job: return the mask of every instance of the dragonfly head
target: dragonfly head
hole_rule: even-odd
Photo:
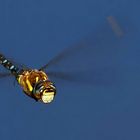
[[[51,81],[47,80],[42,80],[38,82],[37,82],[34,87],[33,92],[35,98],[43,102],[44,103],[48,103],[52,102],[56,93],[56,89],[55,86]]]

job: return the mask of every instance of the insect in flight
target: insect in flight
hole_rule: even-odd
[[[8,76],[14,76],[19,85],[22,87],[24,93],[30,97],[37,101],[40,101],[47,104],[53,101],[54,98],[56,94],[56,88],[53,82],[49,80],[49,78],[47,73],[45,73],[45,69],[49,66],[55,63],[65,56],[63,55],[68,55],[73,49],[70,48],[61,53],[44,66],[39,69],[20,68],[19,67],[15,65],[2,54],[0,54],[0,64],[10,71],[10,73],[0,73],[0,78]],[[59,76],[60,78],[65,79],[65,74],[61,73],[59,73],[54,76]],[[81,48],[81,46],[75,46],[74,49],[78,48],[79,50],[79,47]],[[56,73],[51,72],[53,73],[49,73],[49,75],[53,75],[52,76]],[[66,78],[68,78],[67,75]]]
[[[82,48],[82,47],[85,48],[86,45],[85,45],[81,44],[83,45],[78,45],[71,48],[69,48],[65,50],[61,53],[48,62],[48,63],[39,69],[21,68],[15,65],[2,54],[0,54],[0,64],[10,71],[10,73],[0,73],[0,77],[4,77],[12,75],[16,78],[16,80],[18,83],[22,88],[24,93],[30,97],[37,101],[40,101],[47,104],[52,102],[56,94],[56,88],[54,83],[50,80],[48,75],[56,76],[54,77],[59,77],[65,79],[65,75],[67,80],[68,76],[63,73],[59,73],[55,72],[49,73],[45,72],[46,68],[47,68],[51,65],[53,65],[62,60],[64,60],[65,57],[69,55],[71,55],[76,52],[76,53],[83,49]],[[96,46],[94,50],[89,50],[90,53],[92,57],[89,59],[91,60],[93,56],[93,51],[94,53],[95,57],[96,56],[100,49],[101,52],[103,48],[104,49],[104,47],[100,48],[102,47],[96,48]],[[85,57],[86,52],[84,52],[83,60],[85,61],[85,60],[89,54],[88,53]],[[110,39],[112,35],[109,35],[109,40],[111,40]],[[103,36],[105,37],[108,36],[108,34],[107,34]],[[104,43],[105,43],[103,40],[102,36],[101,38]],[[103,83],[107,83],[107,80]],[[103,55],[103,53],[103,52],[100,54]],[[110,78],[106,78],[104,79],[109,79]],[[98,50],[96,53],[96,49]],[[108,55],[108,54],[104,54],[104,55]],[[112,60],[112,58],[108,60]],[[103,81],[102,79],[99,81]],[[107,32],[105,31],[104,31],[105,33]],[[99,42],[101,42],[100,39]],[[105,50],[103,50],[105,53]],[[98,64],[97,67],[99,67]],[[104,70],[100,71],[103,72],[103,71]],[[94,63],[96,62],[92,62]],[[97,64],[93,64],[95,65]],[[100,75],[102,75],[101,73]],[[96,77],[95,75],[94,77]],[[103,59],[104,61],[104,58]],[[99,72],[99,69],[98,70]],[[90,76],[91,78],[91,75]]]
[[[50,72],[46,73],[45,70],[45,69],[54,64],[58,61],[59,61],[64,58],[63,57],[67,56],[77,49],[79,50],[83,46],[73,46],[75,47],[71,48],[65,50],[57,56],[55,57],[44,66],[39,69],[21,68],[15,65],[2,54],[0,54],[0,64],[10,71],[10,73],[0,73],[0,78],[9,76],[13,76],[15,77],[17,82],[22,88],[24,93],[30,97],[37,101],[40,101],[47,104],[53,101],[54,98],[56,94],[56,88],[53,82],[51,81],[50,80],[48,75],[53,75],[51,76],[57,77],[58,75],[58,78],[71,80],[71,77],[73,77],[62,72]]]
[[[68,75],[64,75],[66,74],[62,72],[55,73],[57,72],[50,72],[46,73],[45,70],[49,66],[54,64],[58,61],[59,61],[64,58],[63,57],[67,56],[73,52],[74,50],[82,48],[82,46],[73,46],[75,47],[71,48],[65,50],[57,56],[55,57],[51,60],[45,65],[39,69],[21,68],[20,68],[14,64],[13,63],[13,62],[9,60],[2,54],[0,54],[0,64],[10,71],[10,73],[0,73],[0,78],[9,76],[13,76],[15,77],[17,82],[22,88],[24,93],[30,97],[37,101],[40,101],[47,104],[53,101],[54,98],[56,94],[56,88],[53,82],[51,81],[50,80],[48,75],[53,75],[51,76],[57,77],[57,76],[62,79],[68,79],[70,80]]]
[[[6,69],[10,70],[11,74],[14,75],[18,83],[23,89],[24,93],[37,101],[42,101],[44,103],[49,103],[53,100],[56,93],[56,89],[54,84],[49,80],[47,74],[43,71],[42,67],[40,70],[34,69],[20,69],[13,64],[8,60],[6,59],[4,55],[0,54],[0,64],[2,64]]]

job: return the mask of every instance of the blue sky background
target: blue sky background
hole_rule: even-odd
[[[14,79],[10,78],[1,79],[0,126],[0,140],[13,140],[17,139],[24,140],[30,139],[37,140],[94,140],[139,140],[140,136],[139,132],[140,126],[140,112],[139,108],[140,104],[140,67],[139,60],[140,56],[139,39],[140,31],[139,8],[140,2],[135,0],[131,1],[125,0],[119,0],[115,1],[109,0],[104,1],[96,0],[70,0],[72,1],[56,0],[49,1],[43,0],[39,1],[33,0],[25,0],[23,1],[11,0],[0,1],[0,51],[11,60],[19,64],[24,64],[33,68],[38,68],[47,63],[52,58],[64,49],[83,40],[81,39],[88,37],[85,43],[86,49],[79,49],[80,54],[75,49],[75,53],[69,57],[62,60],[60,64],[51,68],[56,71],[61,69],[67,72],[79,70],[79,76],[82,70],[86,71],[85,75],[76,79],[84,80],[77,82],[70,82],[56,79],[56,84],[58,93],[53,104],[47,105],[37,103],[23,94],[21,88],[17,85],[13,86]],[[119,37],[112,31],[107,19],[108,16],[114,16],[124,33],[123,37]],[[1,68],[2,73],[5,70]]]

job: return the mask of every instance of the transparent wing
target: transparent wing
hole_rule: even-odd
[[[45,65],[44,66],[40,68],[40,70],[44,70],[49,67],[55,65],[60,62],[64,59],[69,57],[70,56],[71,56],[76,52],[85,47],[82,43],[80,44],[79,44],[75,46],[70,47],[66,49],[52,59]]]
[[[12,76],[11,73],[0,73],[0,78],[4,78]]]
[[[121,43],[125,37],[125,35],[123,31],[121,31],[121,36],[117,31],[117,35],[116,32],[117,28],[114,33],[111,26],[106,22],[104,27],[100,28],[98,31],[91,34],[86,38],[81,40],[81,42],[77,44],[66,49],[52,59],[45,65],[40,68],[40,70],[44,70],[49,75],[50,79],[54,80],[55,81],[59,78],[58,83],[61,80],[76,82],[86,83],[94,85],[109,85],[116,84],[120,79],[120,70],[118,66],[119,64],[119,55],[122,46]],[[121,30],[120,27],[119,30]]]

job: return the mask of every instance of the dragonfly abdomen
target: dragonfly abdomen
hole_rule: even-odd
[[[12,62],[8,60],[1,54],[0,55],[0,64],[2,65],[7,69],[14,75],[18,75],[19,68],[16,67]]]

